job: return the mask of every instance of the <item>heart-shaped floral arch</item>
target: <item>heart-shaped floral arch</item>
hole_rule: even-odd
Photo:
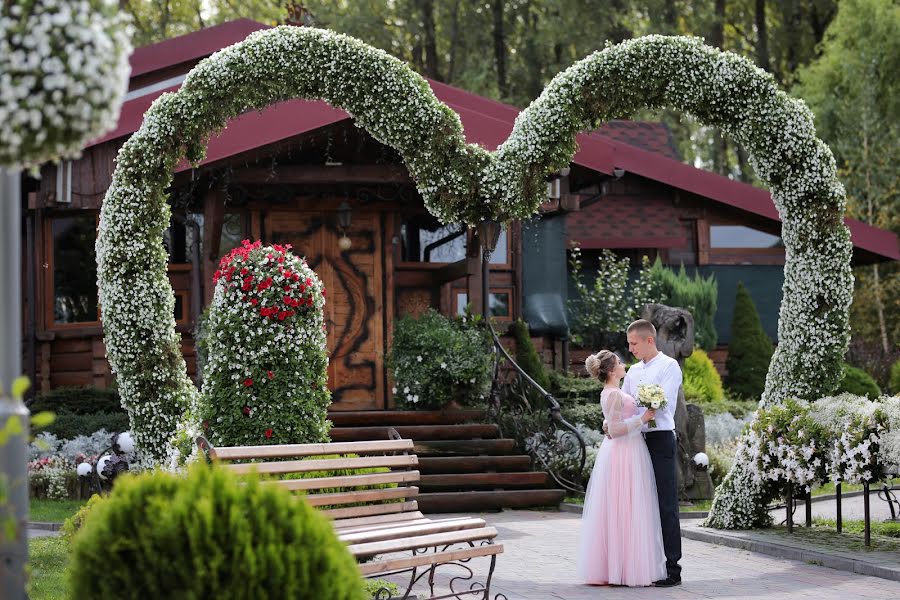
[[[554,78],[538,99],[518,116],[511,136],[494,152],[465,143],[459,116],[435,98],[426,81],[404,63],[353,38],[318,29],[279,27],[256,33],[196,65],[178,92],[162,95],[147,112],[142,126],[120,150],[112,184],[103,203],[97,246],[98,278],[108,356],[138,444],[155,459],[161,460],[184,412],[196,402],[198,391],[187,376],[173,317],[174,297],[166,273],[167,256],[161,238],[171,219],[166,192],[178,160],[201,161],[209,135],[243,112],[293,98],[318,98],[350,112],[358,126],[400,153],[429,211],[442,221],[474,224],[484,219],[505,220],[533,215],[545,195],[544,176],[568,165],[576,150],[575,135],[611,119],[626,118],[640,108],[670,106],[730,133],[748,152],[757,174],[768,183],[783,223],[782,234],[786,250],[785,281],[779,323],[779,344],[769,370],[762,403],[779,402],[788,397],[814,399],[834,389],[848,341],[847,321],[852,288],[850,235],[843,222],[845,199],[830,150],[815,135],[812,115],[806,106],[778,89],[772,77],[744,58],[709,47],[696,38],[651,36],[621,43],[590,55]],[[716,503],[726,515],[720,526],[747,526],[747,497],[741,492],[733,497],[720,493]],[[744,481],[741,472],[732,472],[730,482]]]

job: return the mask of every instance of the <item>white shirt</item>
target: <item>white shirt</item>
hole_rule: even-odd
[[[666,408],[656,411],[655,419],[657,426],[650,429],[647,424],[643,425],[641,432],[671,430],[675,429],[674,417],[677,405],[678,392],[683,380],[681,369],[677,361],[661,352],[648,362],[641,361],[631,367],[625,376],[622,390],[637,400],[638,384],[658,384],[663,388],[667,402]],[[647,409],[639,406],[636,415],[642,415]]]

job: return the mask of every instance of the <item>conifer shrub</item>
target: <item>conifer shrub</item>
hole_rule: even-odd
[[[683,388],[686,401],[721,402],[724,398],[724,392],[721,378],[707,353],[698,348],[685,360],[683,374]]]
[[[331,600],[364,600],[363,583],[354,559],[336,536],[328,520],[305,502],[277,486],[263,485],[255,478],[239,478],[222,469],[195,463],[184,475],[156,471],[122,477],[108,498],[93,507],[73,541],[70,568],[67,574],[71,597],[86,600],[113,598],[177,598],[187,600],[222,598],[239,600],[327,598]]]
[[[658,298],[660,303],[689,310],[694,318],[696,345],[708,351],[714,349],[717,343],[717,333],[714,325],[714,321],[717,305],[718,287],[713,273],[704,278],[698,272],[689,277],[683,264],[677,272],[663,265],[658,257],[648,271],[651,284],[651,297]]]
[[[728,372],[726,384],[732,394],[747,399],[758,400],[764,391],[768,368],[774,351],[772,342],[763,329],[755,304],[743,284],[739,282],[737,287],[735,304],[732,322],[731,337],[726,364]]]
[[[889,383],[890,392],[896,395],[900,395],[900,359],[899,359],[893,363],[890,370]]]
[[[515,358],[518,365],[545,390],[550,390],[550,379],[532,341],[530,336],[528,324],[524,321],[519,319],[512,323],[509,330],[509,334],[513,336],[516,344],[516,353]]]
[[[871,400],[875,400],[881,395],[881,391],[874,379],[864,370],[845,364],[843,366],[843,375],[838,385],[837,393],[848,392],[857,396],[866,396]]]

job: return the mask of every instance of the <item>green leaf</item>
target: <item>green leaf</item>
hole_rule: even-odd
[[[49,411],[42,411],[31,416],[31,424],[33,429],[37,429],[47,427],[55,421],[56,417],[54,413]]]
[[[25,376],[20,376],[13,381],[12,388],[12,397],[16,399],[21,399],[30,386],[30,380]]]

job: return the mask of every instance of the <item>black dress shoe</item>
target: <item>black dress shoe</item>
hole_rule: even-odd
[[[676,579],[671,577],[667,577],[666,579],[660,580],[653,583],[653,587],[672,587],[681,585],[681,578]]]

